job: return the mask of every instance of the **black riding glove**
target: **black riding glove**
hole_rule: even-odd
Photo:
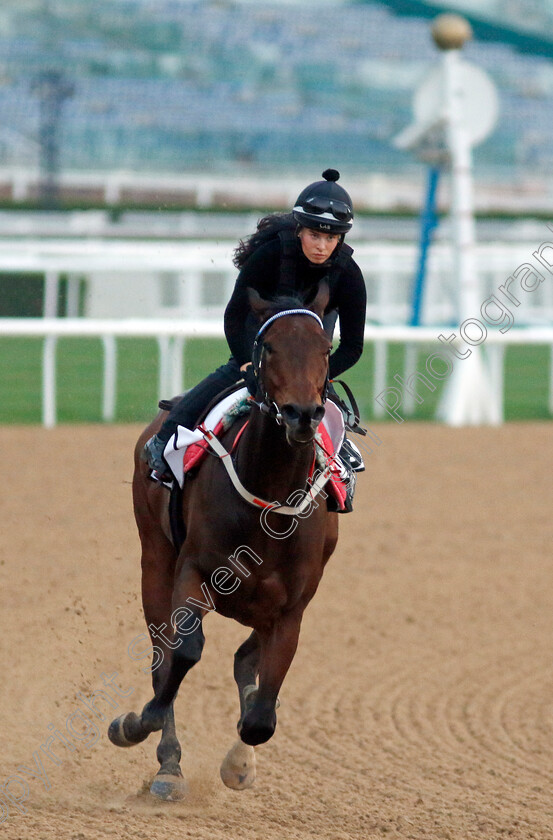
[[[242,377],[244,380],[249,392],[251,396],[256,397],[258,388],[257,379],[255,375],[253,365],[250,364],[246,369],[242,371]]]

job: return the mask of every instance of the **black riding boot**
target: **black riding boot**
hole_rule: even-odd
[[[179,425],[193,429],[203,411],[216,396],[226,388],[236,383],[243,376],[235,359],[231,357],[227,363],[208,376],[183,396],[172,408],[158,433],[148,440],[144,447],[142,457],[161,479],[168,479],[172,478],[170,471],[163,457],[163,453],[167,443]]]

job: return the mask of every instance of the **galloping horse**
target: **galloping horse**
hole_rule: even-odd
[[[144,614],[154,643],[164,657],[153,673],[154,696],[138,715],[130,712],[112,721],[108,735],[117,746],[131,746],[144,740],[153,731],[163,730],[156,756],[161,766],[151,785],[151,793],[165,799],[183,798],[185,786],[179,764],[181,752],[175,729],[173,703],[184,676],[200,659],[204,642],[202,620],[206,612],[214,610],[254,630],[235,653],[234,672],[240,699],[239,739],[223,761],[221,773],[224,783],[238,790],[252,785],[255,775],[254,746],[266,742],[275,732],[279,690],[295,654],[303,611],[315,593],[338,536],[337,513],[329,512],[325,501],[310,499],[308,508],[300,505],[301,515],[280,516],[265,505],[263,500],[278,500],[282,506],[307,492],[314,460],[314,438],[324,413],[331,345],[320,320],[328,299],[328,287],[323,284],[309,308],[293,298],[266,302],[250,289],[250,305],[261,326],[253,353],[259,390],[245,430],[244,419],[229,428],[220,441],[229,452],[239,432],[244,431],[233,453],[236,475],[258,505],[246,501],[234,488],[220,458],[206,457],[194,478],[185,482],[181,509],[187,534],[179,552],[174,548],[169,526],[167,489],[149,479],[148,468],[139,457],[145,441],[160,428],[163,413],[141,434],[135,450],[134,509],[142,547],[142,591]]]

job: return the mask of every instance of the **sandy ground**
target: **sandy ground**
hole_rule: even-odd
[[[367,459],[368,472],[360,479],[355,513],[341,518],[341,540],[316,597],[306,614],[298,653],[282,690],[276,737],[258,749],[258,779],[253,789],[240,793],[225,789],[219,778],[219,763],[234,739],[238,705],[232,675],[232,655],[246,630],[214,614],[205,621],[206,645],[202,662],[184,681],[176,708],[190,795],[181,803],[159,803],[146,790],[156,768],[156,735],[130,751],[114,748],[105,735],[107,723],[116,713],[139,708],[150,697],[149,680],[127,653],[127,645],[144,630],[140,604],[138,543],[131,510],[131,453],[138,427],[0,428],[4,480],[1,487],[0,588],[2,606],[1,767],[0,833],[10,840],[94,840],[101,838],[290,840],[364,838],[553,838],[553,590],[551,573],[553,426],[544,424],[511,425],[498,430],[451,430],[430,425],[376,426],[383,444]],[[112,673],[120,691],[134,690],[126,700],[109,691],[113,708],[99,700],[101,722],[85,703]],[[40,749],[57,730],[68,738],[68,720],[79,734],[47,753]],[[40,754],[45,775],[18,782],[18,767],[35,768]]]

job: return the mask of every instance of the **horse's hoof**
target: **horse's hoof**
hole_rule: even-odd
[[[220,772],[221,778],[226,786],[235,790],[243,790],[252,786],[256,777],[256,760],[254,748],[246,744],[241,740],[237,740],[225,757],[221,765]]]
[[[186,796],[187,790],[187,786],[183,777],[170,774],[157,774],[154,779],[150,787],[150,793],[154,796],[165,801],[177,801],[181,800]]]
[[[124,723],[127,716],[132,716],[137,717],[133,712],[128,714],[124,714],[113,720],[110,725],[108,731],[108,737],[113,744],[120,747],[130,747],[135,745],[136,741],[131,741],[125,736],[124,729]]]

